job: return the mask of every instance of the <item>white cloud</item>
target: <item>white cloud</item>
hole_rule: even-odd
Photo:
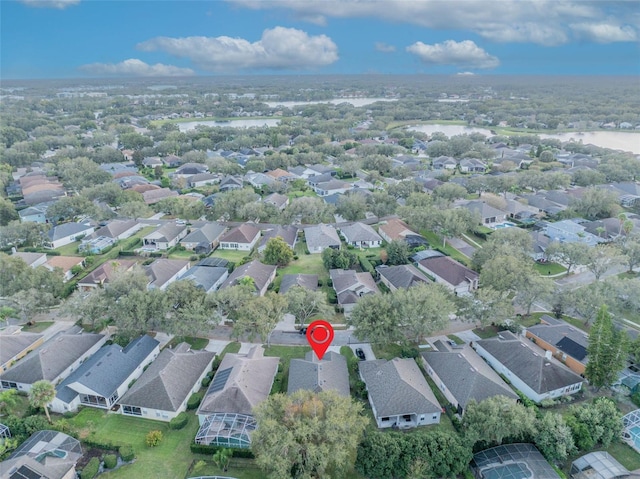
[[[159,63],[152,65],[146,63],[138,59],[128,59],[119,63],[94,63],[81,66],[80,69],[90,74],[98,76],[125,76],[148,77],[189,76],[196,74],[193,70],[188,68],[183,68]]]
[[[637,40],[637,32],[630,26],[623,26],[606,23],[582,23],[569,25],[578,38],[589,40],[599,43],[628,42]]]
[[[462,76],[473,76],[476,74],[473,72],[465,71],[463,72],[459,72],[455,75]]]
[[[276,27],[264,30],[260,40],[252,43],[246,39],[223,36],[217,37],[187,37],[181,38],[159,37],[138,44],[138,48],[144,51],[152,51],[161,50],[177,57],[188,58],[202,68],[211,71],[232,71],[246,69],[303,69],[329,65],[338,60],[338,50],[336,44],[326,35],[309,36],[306,32],[292,28]]]
[[[380,52],[394,52],[396,51],[396,47],[392,45],[389,45],[383,42],[376,42],[375,45],[375,49]]]
[[[63,9],[76,4],[80,3],[80,0],[20,0],[20,2],[28,6],[35,7]]]
[[[494,68],[499,65],[499,61],[497,57],[490,55],[484,50],[476,45],[473,41],[469,40],[458,42],[451,40],[447,40],[443,42],[431,45],[421,42],[417,42],[407,47],[407,51],[414,54],[424,63],[430,65],[453,65],[462,67],[486,69],[487,68]]]
[[[392,22],[412,24],[432,29],[465,30],[474,32],[487,39],[498,42],[529,42],[544,45],[557,45],[572,40],[570,24],[601,22],[603,18],[609,18],[612,26],[632,22],[629,17],[637,13],[637,2],[631,1],[589,0],[503,0],[497,1],[475,0],[455,1],[433,0],[226,0],[240,6],[255,9],[288,9],[300,20],[311,20],[317,24],[325,24],[327,18],[376,18]],[[627,38],[624,34],[618,38]]]

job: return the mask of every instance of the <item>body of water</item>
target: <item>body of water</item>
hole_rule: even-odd
[[[271,108],[275,108],[279,106],[290,108],[297,106],[301,106],[319,104],[330,104],[337,105],[343,103],[348,103],[356,107],[362,107],[381,101],[397,101],[397,99],[381,98],[340,98],[338,99],[315,101],[300,101],[264,102]]]
[[[585,144],[592,144],[600,147],[626,151],[636,154],[640,154],[640,132],[606,131],[594,131],[590,132],[573,132],[550,134],[539,134],[538,136],[543,139],[558,139],[563,142],[565,142],[573,140],[577,142],[581,141]],[[450,137],[455,135],[475,133],[480,133],[488,137],[493,135],[489,129],[484,128],[470,127],[462,125],[432,124],[418,125],[409,128],[410,131],[417,131],[431,135],[436,132],[441,132]]]
[[[177,123],[180,131],[183,132],[189,131],[195,129],[197,125],[202,125],[212,127],[226,127],[239,128],[262,127],[266,126],[271,127],[278,126],[280,122],[280,119],[270,118],[264,119],[242,119],[226,121],[222,121],[208,120],[184,122]]]

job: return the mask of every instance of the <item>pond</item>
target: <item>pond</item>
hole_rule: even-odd
[[[573,132],[549,134],[539,134],[538,136],[543,139],[558,139],[563,142],[571,141],[572,140],[586,144],[592,144],[600,147],[620,150],[629,151],[635,154],[640,154],[640,132],[630,131],[593,131],[591,132]],[[470,127],[462,125],[432,124],[418,125],[407,128],[411,131],[419,131],[430,135],[438,131],[443,133],[449,137],[455,135],[475,133],[480,133],[487,136],[493,136],[490,130],[485,128]]]
[[[362,107],[381,101],[389,102],[390,101],[397,101],[397,99],[391,98],[338,98],[338,99],[315,101],[292,101],[270,102],[265,102],[270,108],[274,108],[281,106],[288,108],[295,106],[301,106],[319,104],[330,104],[337,105],[343,103],[348,103],[356,107]]]
[[[207,120],[184,122],[177,123],[180,131],[183,132],[189,131],[195,129],[197,125],[202,125],[210,127],[223,127],[240,128],[263,127],[274,127],[279,125],[280,121],[279,119],[271,118],[266,118],[264,119],[242,119],[226,121]]]

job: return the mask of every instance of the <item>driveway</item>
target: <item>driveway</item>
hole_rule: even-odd
[[[355,354],[355,350],[358,348],[362,349],[365,355],[366,360],[374,360],[376,359],[375,354],[374,354],[370,344],[368,343],[358,343],[352,344],[354,343],[350,344],[349,345],[349,346]]]
[[[463,240],[459,238],[449,238],[446,242],[459,251],[464,255],[471,259],[476,249],[472,246]]]

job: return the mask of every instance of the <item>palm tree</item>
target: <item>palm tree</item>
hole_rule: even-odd
[[[56,392],[54,385],[49,381],[45,380],[41,380],[34,383],[33,384],[29,392],[29,403],[35,408],[43,408],[49,422],[52,423],[47,406],[54,400]]]
[[[222,448],[217,451],[213,456],[213,460],[223,471],[227,471],[228,466],[233,453],[231,449],[226,448]]]

